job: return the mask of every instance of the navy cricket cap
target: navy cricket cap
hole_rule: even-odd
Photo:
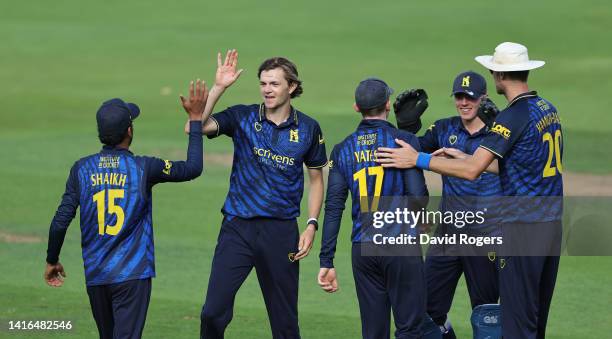
[[[464,93],[473,98],[476,99],[487,93],[486,84],[486,80],[479,74],[475,72],[471,71],[467,71],[459,74],[455,79],[453,83],[452,95],[460,93]]]
[[[360,82],[355,91],[355,104],[361,109],[365,110],[379,107],[385,104],[388,100],[393,91],[382,79],[371,77]]]
[[[139,115],[140,111],[139,107],[133,103],[127,103],[118,98],[114,98],[103,103],[97,112],[96,116],[98,128],[99,137],[108,136],[123,135],[134,119]]]

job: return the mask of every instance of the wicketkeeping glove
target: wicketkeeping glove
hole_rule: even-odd
[[[397,121],[398,128],[415,134],[419,131],[422,126],[420,118],[428,106],[428,96],[424,89],[410,89],[412,90],[407,90],[401,93],[397,96],[393,106]]]
[[[477,112],[477,116],[485,123],[485,125],[491,128],[495,119],[499,112],[499,111],[494,102],[493,102],[488,98],[483,98],[481,102]]]

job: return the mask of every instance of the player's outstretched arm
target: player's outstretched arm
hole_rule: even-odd
[[[407,143],[396,138],[396,143],[402,147],[396,148],[379,148],[376,154],[378,163],[381,163],[383,167],[406,168],[410,168],[417,167],[430,170],[443,175],[452,176],[469,180],[475,180],[483,172],[484,172],[494,159],[494,154],[482,148],[478,148],[474,155],[466,157],[465,159],[448,159],[441,157],[434,157],[430,154],[420,153]]]
[[[187,161],[172,161],[155,158],[147,158],[147,175],[148,183],[152,185],[163,182],[181,182],[191,180],[201,175],[203,168],[203,153],[202,128],[202,122],[200,118],[208,97],[208,91],[204,81],[198,79],[195,83],[192,81],[189,88],[189,95],[188,99],[180,95],[180,100],[184,109],[187,113],[189,117],[189,141],[187,149]]]
[[[460,150],[453,148],[440,148],[432,153],[433,156],[441,156],[454,159],[464,159],[470,156]],[[494,159],[491,163],[486,169],[485,171],[491,173],[495,174],[499,174],[499,167],[498,160]]]

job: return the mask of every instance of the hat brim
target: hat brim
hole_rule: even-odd
[[[538,60],[531,60],[527,62],[514,64],[501,64],[493,62],[493,56],[489,55],[484,55],[475,57],[476,61],[486,68],[493,71],[500,72],[525,71],[539,68],[544,66],[545,62]]]
[[[479,97],[476,93],[469,91],[463,90],[459,90],[457,91],[453,91],[450,95],[450,96],[454,96],[457,94],[465,94],[474,99],[478,99],[480,96]]]
[[[130,116],[131,120],[132,120],[136,119],[139,115],[140,114],[140,110],[138,106],[136,104],[132,103],[126,103],[127,106],[130,112]]]

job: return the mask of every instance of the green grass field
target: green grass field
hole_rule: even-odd
[[[203,2],[121,1],[90,2],[61,0],[52,3],[40,1],[0,3],[0,103],[0,159],[0,268],[0,337],[55,336],[93,337],[97,335],[85,291],[78,222],[72,223],[60,258],[69,276],[61,289],[49,289],[42,280],[48,227],[64,187],[69,168],[77,158],[98,151],[94,113],[102,101],[118,96],[139,104],[143,112],[135,125],[134,153],[184,159],[186,140],[182,130],[186,116],[179,107],[178,94],[184,92],[189,80],[200,77],[213,82],[216,51],[237,47],[241,66],[247,69],[237,84],[228,91],[218,107],[259,101],[256,68],[266,56],[285,55],[297,63],[306,93],[293,104],[320,121],[329,148],[353,130],[360,119],[351,109],[354,88],[359,80],[372,74],[386,79],[397,91],[415,86],[427,88],[431,98],[425,124],[455,113],[449,93],[453,76],[469,68],[488,76],[472,57],[490,53],[499,42],[511,40],[528,45],[531,58],[547,60],[547,66],[531,74],[530,85],[557,106],[564,123],[565,145],[564,168],[573,172],[612,174],[612,158],[608,153],[612,131],[612,81],[612,47],[607,43],[612,26],[612,9],[607,1],[557,2],[520,0],[502,4],[492,1],[416,3],[385,1],[360,4],[350,1],[268,2],[264,4],[241,0],[228,3]],[[205,175],[191,183],[159,185],[154,192],[157,271],[145,334],[149,338],[197,337],[199,320],[221,216],[219,211],[228,188],[229,167],[219,164],[205,164]],[[563,257],[548,326],[550,338],[604,338],[612,331],[610,306],[612,295],[611,257]],[[357,338],[361,331],[349,257],[350,217],[345,214],[336,263],[342,290],[329,296],[316,286],[319,241],[301,265],[300,298],[300,321],[303,338]],[[238,293],[234,319],[227,332],[229,338],[270,338],[264,302],[253,274]],[[53,319],[73,320],[72,332],[42,333],[10,333],[5,330],[8,320]],[[461,339],[471,337],[467,291],[462,281],[450,316]],[[229,139],[205,141],[205,154],[232,154]],[[501,96],[491,95],[498,105],[505,103]]]

